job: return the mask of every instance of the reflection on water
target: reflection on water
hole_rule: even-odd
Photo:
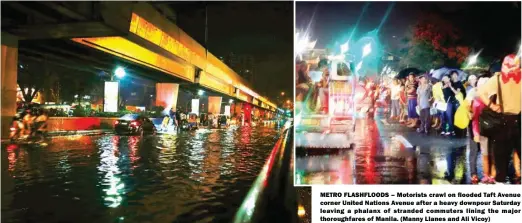
[[[201,130],[183,133],[142,137],[134,136],[83,136],[55,138],[47,148],[34,148],[26,146],[2,145],[2,222],[79,222],[215,222],[230,221],[243,200],[254,179],[260,171],[278,137],[278,129],[271,127],[243,127],[223,130]]]

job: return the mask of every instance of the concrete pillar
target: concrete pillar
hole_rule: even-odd
[[[7,33],[2,32],[1,35],[1,61],[2,59],[1,68],[1,137],[3,139],[9,137],[9,130],[12,123],[12,119],[16,113],[16,105],[17,83],[18,55],[18,39],[14,36]]]
[[[165,112],[168,112],[171,108],[175,108],[177,107],[177,103],[179,88],[179,84],[169,83],[157,83],[156,86],[156,101],[155,105],[157,106],[161,106],[165,108]]]
[[[214,96],[209,96],[208,99],[208,113],[211,114],[221,114],[221,107],[222,97]]]
[[[244,119],[244,123],[248,125],[250,125],[250,124],[252,120],[252,105],[248,103],[243,103],[243,107]]]

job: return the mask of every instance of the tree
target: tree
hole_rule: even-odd
[[[19,61],[19,70],[17,80],[19,86],[21,90],[24,101],[30,102],[34,99],[38,92],[41,92],[45,88],[54,84],[53,81],[56,81],[56,78],[53,78],[54,75],[50,68],[45,60],[41,61],[31,60],[24,61]]]
[[[403,61],[401,61],[401,66],[407,66],[427,70],[442,66],[459,67],[466,59],[470,52],[470,48],[461,44],[460,30],[449,21],[444,19],[440,16],[435,14],[424,14],[418,21],[416,25],[411,28],[409,36],[405,41],[407,43],[406,47],[402,50],[403,57]]]

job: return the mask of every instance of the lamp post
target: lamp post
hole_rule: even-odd
[[[126,72],[124,68],[122,67],[117,67],[114,72],[114,73],[111,77],[111,81],[114,81],[114,76],[115,76],[119,79],[123,78],[126,74]]]

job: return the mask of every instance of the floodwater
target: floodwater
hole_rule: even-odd
[[[416,133],[414,129],[409,129],[398,124],[385,122],[381,112],[373,119],[357,119],[355,132],[350,131],[346,134],[301,133],[296,136],[296,144],[300,143],[312,146],[297,148],[296,165],[296,174],[295,183],[300,185],[329,184],[465,184],[471,184],[470,163],[468,141],[467,137],[450,138],[439,136],[435,133],[426,136]],[[350,143],[354,143],[354,149],[347,149],[326,153],[327,149],[337,146],[349,147]],[[477,163],[478,176],[483,176],[483,164],[480,158]],[[405,148],[404,141],[405,139],[412,147]],[[514,169],[511,163],[510,175],[514,175]]]
[[[113,135],[93,136],[74,136],[53,138],[47,147],[39,148],[26,146],[2,145],[2,222],[230,222],[264,164],[279,136],[278,127],[234,127],[224,130],[200,130],[172,135],[140,136],[117,136]]]

